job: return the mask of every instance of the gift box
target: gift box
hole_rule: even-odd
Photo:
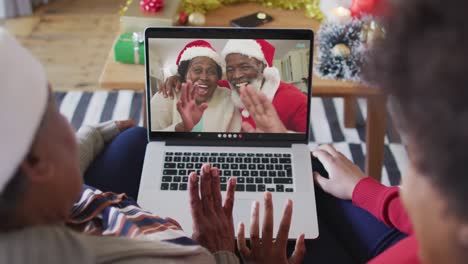
[[[123,63],[132,64],[145,64],[144,42],[144,38],[142,33],[133,32],[135,33],[125,33],[120,35],[119,39],[115,42],[114,49],[114,55],[115,61]]]
[[[141,10],[140,1],[138,0],[134,0],[129,2],[129,4],[124,8],[124,12],[122,12],[120,19],[122,33],[123,32],[129,33],[134,32],[144,32],[146,27],[155,26],[173,26],[177,21],[177,15],[180,8],[180,4],[183,0],[164,0],[164,7],[160,10],[156,12],[145,12]]]

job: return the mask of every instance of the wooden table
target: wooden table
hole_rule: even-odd
[[[336,81],[322,79],[314,75],[312,83],[313,89],[313,96],[320,97],[345,97],[345,127],[355,127],[355,117],[356,97],[362,97],[367,98],[366,143],[366,161],[365,165],[366,173],[376,179],[380,181],[384,152],[384,140],[386,117],[386,98],[380,93],[379,89],[365,86],[358,83]],[[210,12],[206,16],[206,26],[219,27],[229,26],[229,20],[261,10],[273,16],[274,20],[263,27],[276,28],[309,28],[316,32],[319,26],[319,22],[313,19],[307,18],[303,10],[299,10],[287,11],[276,9],[267,8],[255,3],[244,3],[226,6]],[[111,50],[105,64],[99,80],[101,87],[114,90],[125,89],[132,89],[138,91],[144,91],[145,87],[145,68],[141,65],[122,64],[114,61],[113,51]]]

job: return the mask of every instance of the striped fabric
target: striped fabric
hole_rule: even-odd
[[[181,228],[161,218],[141,209],[134,200],[130,199],[124,194],[117,194],[109,192],[104,193],[92,187],[84,185],[82,191],[80,199],[74,206],[67,222],[68,226],[78,231],[93,235],[97,235],[121,237],[158,241],[164,241],[174,243],[181,245],[195,245],[196,243],[191,239],[185,236]]]
[[[310,149],[315,148],[318,144],[331,143],[344,154],[363,169],[365,158],[365,144],[366,132],[365,128],[366,112],[366,100],[358,100],[356,115],[357,124],[356,129],[350,129],[344,128],[344,118],[343,114],[344,102],[342,98],[312,98],[311,110],[312,120]],[[77,130],[82,124],[94,124],[108,120],[134,119],[141,127],[142,123],[141,117],[142,99],[142,94],[124,90],[117,92],[100,91],[94,92],[56,92],[55,96],[61,111],[70,121]],[[386,185],[398,185],[407,164],[407,155],[398,133],[394,128],[391,118],[388,115],[385,139],[384,166],[382,173],[382,183]]]

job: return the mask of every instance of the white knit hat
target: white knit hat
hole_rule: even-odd
[[[0,27],[0,122],[1,126],[0,139],[0,193],[3,192],[5,187],[13,176],[16,170],[27,154],[30,148],[46,107],[48,98],[48,84],[45,71],[40,62],[36,59],[11,36],[4,28]]]

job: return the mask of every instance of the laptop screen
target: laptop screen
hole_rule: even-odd
[[[311,83],[311,64],[313,41],[312,31],[304,30],[216,29],[199,29],[187,28],[176,30],[169,28],[149,28],[146,32],[146,48],[148,124],[151,135],[162,138],[241,141],[245,142],[262,140],[285,141],[306,141],[308,136]]]

